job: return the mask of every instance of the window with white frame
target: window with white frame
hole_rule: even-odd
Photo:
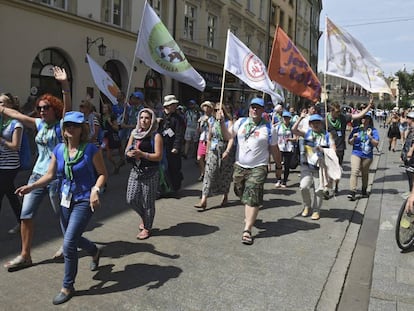
[[[248,11],[252,11],[252,4],[251,0],[247,0],[246,6]]]
[[[187,3],[186,2],[184,9],[184,36],[185,38],[190,40],[194,40],[195,21],[196,19],[196,7],[193,6]]]
[[[259,18],[262,20],[264,20],[265,0],[260,0],[259,14]]]
[[[104,0],[103,3],[103,8],[105,13],[104,16],[105,22],[118,26],[122,26],[122,18],[123,4],[123,0]]]
[[[213,15],[209,14],[208,17],[208,22],[207,37],[207,41],[208,47],[212,48],[215,47],[215,38],[217,21],[217,17]]]
[[[159,0],[150,0],[148,1],[151,6],[155,11],[159,13],[161,8],[161,1]]]
[[[41,0],[41,3],[45,4],[49,6],[62,9],[66,9],[67,1],[65,0]]]

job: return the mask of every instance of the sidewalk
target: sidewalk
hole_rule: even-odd
[[[373,164],[371,177],[374,182],[370,198],[350,202],[346,197],[348,187],[350,166],[348,149],[345,158],[343,179],[340,183],[340,195],[323,203],[320,221],[300,217],[302,207],[299,186],[298,170],[291,173],[287,189],[274,189],[274,172],[270,173],[265,189],[265,204],[259,215],[253,233],[256,239],[253,246],[241,244],[244,210],[231,189],[227,208],[219,208],[221,197],[210,198],[205,212],[192,207],[199,199],[201,183],[197,183],[198,171],[193,159],[184,160],[185,185],[180,199],[158,199],[153,236],[144,242],[136,240],[138,221],[136,214],[125,205],[125,188],[129,171],[125,166],[119,175],[111,176],[109,189],[104,195],[104,205],[95,215],[85,235],[104,247],[99,270],[91,273],[88,269],[90,258],[80,251],[79,270],[75,286],[78,293],[68,303],[58,307],[52,305],[51,300],[61,287],[63,264],[49,260],[63,240],[57,223],[46,200],[37,215],[32,256],[35,266],[13,273],[0,269],[0,303],[4,310],[55,310],[59,308],[70,310],[258,310],[335,310],[348,284],[355,284],[350,275],[371,274],[372,268],[365,271],[363,266],[352,266],[359,249],[365,243],[359,239],[364,231],[373,232],[367,224],[375,225],[375,220],[369,220],[370,212],[381,209],[381,219],[377,246],[371,243],[372,252],[371,263],[375,252],[375,262],[371,292],[370,284],[360,284],[370,310],[397,310],[397,300],[402,311],[402,303],[413,303],[409,288],[413,281],[409,269],[413,259],[412,254],[400,254],[393,238],[393,228],[397,211],[407,186],[397,162],[399,153],[382,153]],[[0,264],[16,255],[20,248],[19,236],[7,236],[7,230],[15,223],[7,201],[3,200],[0,230]],[[351,310],[363,310],[352,300],[348,306],[358,306]],[[387,306],[392,303],[394,309]]]
[[[378,194],[381,198],[375,202],[381,207],[380,212],[379,231],[376,246],[369,306],[369,310],[375,311],[380,310],[384,310],[391,311],[414,310],[414,257],[412,252],[402,253],[395,242],[395,228],[398,211],[407,195],[408,191],[408,182],[405,176],[405,170],[398,165],[402,163],[399,160],[401,147],[395,153],[387,150],[381,157],[381,161],[378,168],[375,182],[379,184]],[[384,151],[389,146],[384,144]]]

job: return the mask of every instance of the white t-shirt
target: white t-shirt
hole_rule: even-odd
[[[290,127],[287,127],[283,122],[276,126],[276,134],[279,150],[282,152],[292,152],[293,150],[293,142],[287,139],[293,138],[293,135]]]
[[[263,119],[258,126],[254,126],[248,134],[246,130],[248,126],[249,120],[248,118],[239,118],[230,129],[233,136],[237,136],[237,140],[236,163],[244,168],[252,168],[265,165],[268,165],[269,159],[269,145],[277,145],[277,137],[274,126],[266,125]],[[269,140],[269,131],[271,135]],[[242,124],[240,123],[244,120]]]

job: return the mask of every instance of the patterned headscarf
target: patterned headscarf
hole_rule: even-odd
[[[158,123],[156,117],[156,116],[153,110],[147,108],[143,108],[139,113],[138,115],[136,128],[132,131],[131,135],[136,139],[140,140],[148,136],[150,136],[155,132],[157,131],[158,127]],[[140,117],[143,112],[148,112],[151,116],[151,124],[147,131],[145,130],[140,127]]]

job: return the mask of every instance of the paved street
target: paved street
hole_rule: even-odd
[[[53,306],[51,300],[61,287],[64,263],[56,263],[50,259],[63,240],[57,222],[46,200],[36,219],[36,230],[32,256],[35,266],[16,272],[0,271],[0,304],[4,310],[54,310],[58,308],[69,310],[282,310],[336,310],[345,310],[412,310],[414,306],[412,267],[414,260],[413,253],[400,254],[394,239],[394,224],[398,209],[408,188],[398,161],[399,153],[388,152],[382,131],[381,156],[375,156],[370,180],[373,184],[370,198],[351,202],[346,199],[350,166],[348,149],[339,195],[324,202],[320,221],[301,217],[301,198],[298,189],[298,170],[291,174],[287,189],[274,189],[274,172],[270,173],[265,192],[265,203],[254,229],[255,241],[253,247],[241,244],[244,210],[231,191],[230,204],[223,208],[219,207],[220,197],[209,198],[207,211],[200,211],[192,207],[199,199],[201,183],[196,182],[198,171],[193,159],[184,160],[185,182],[181,199],[161,199],[157,201],[157,211],[152,238],[142,241],[137,240],[138,219],[135,213],[126,206],[124,197],[128,173],[127,167],[123,167],[120,174],[110,177],[109,190],[103,195],[104,205],[96,213],[85,235],[103,246],[103,255],[98,272],[88,271],[90,258],[80,252],[79,270],[75,286],[77,291],[76,296],[62,306]],[[7,230],[15,224],[7,200],[3,200],[0,231],[0,260],[2,264],[17,254],[20,248],[19,236],[8,236]],[[25,181],[24,172],[18,178]]]

